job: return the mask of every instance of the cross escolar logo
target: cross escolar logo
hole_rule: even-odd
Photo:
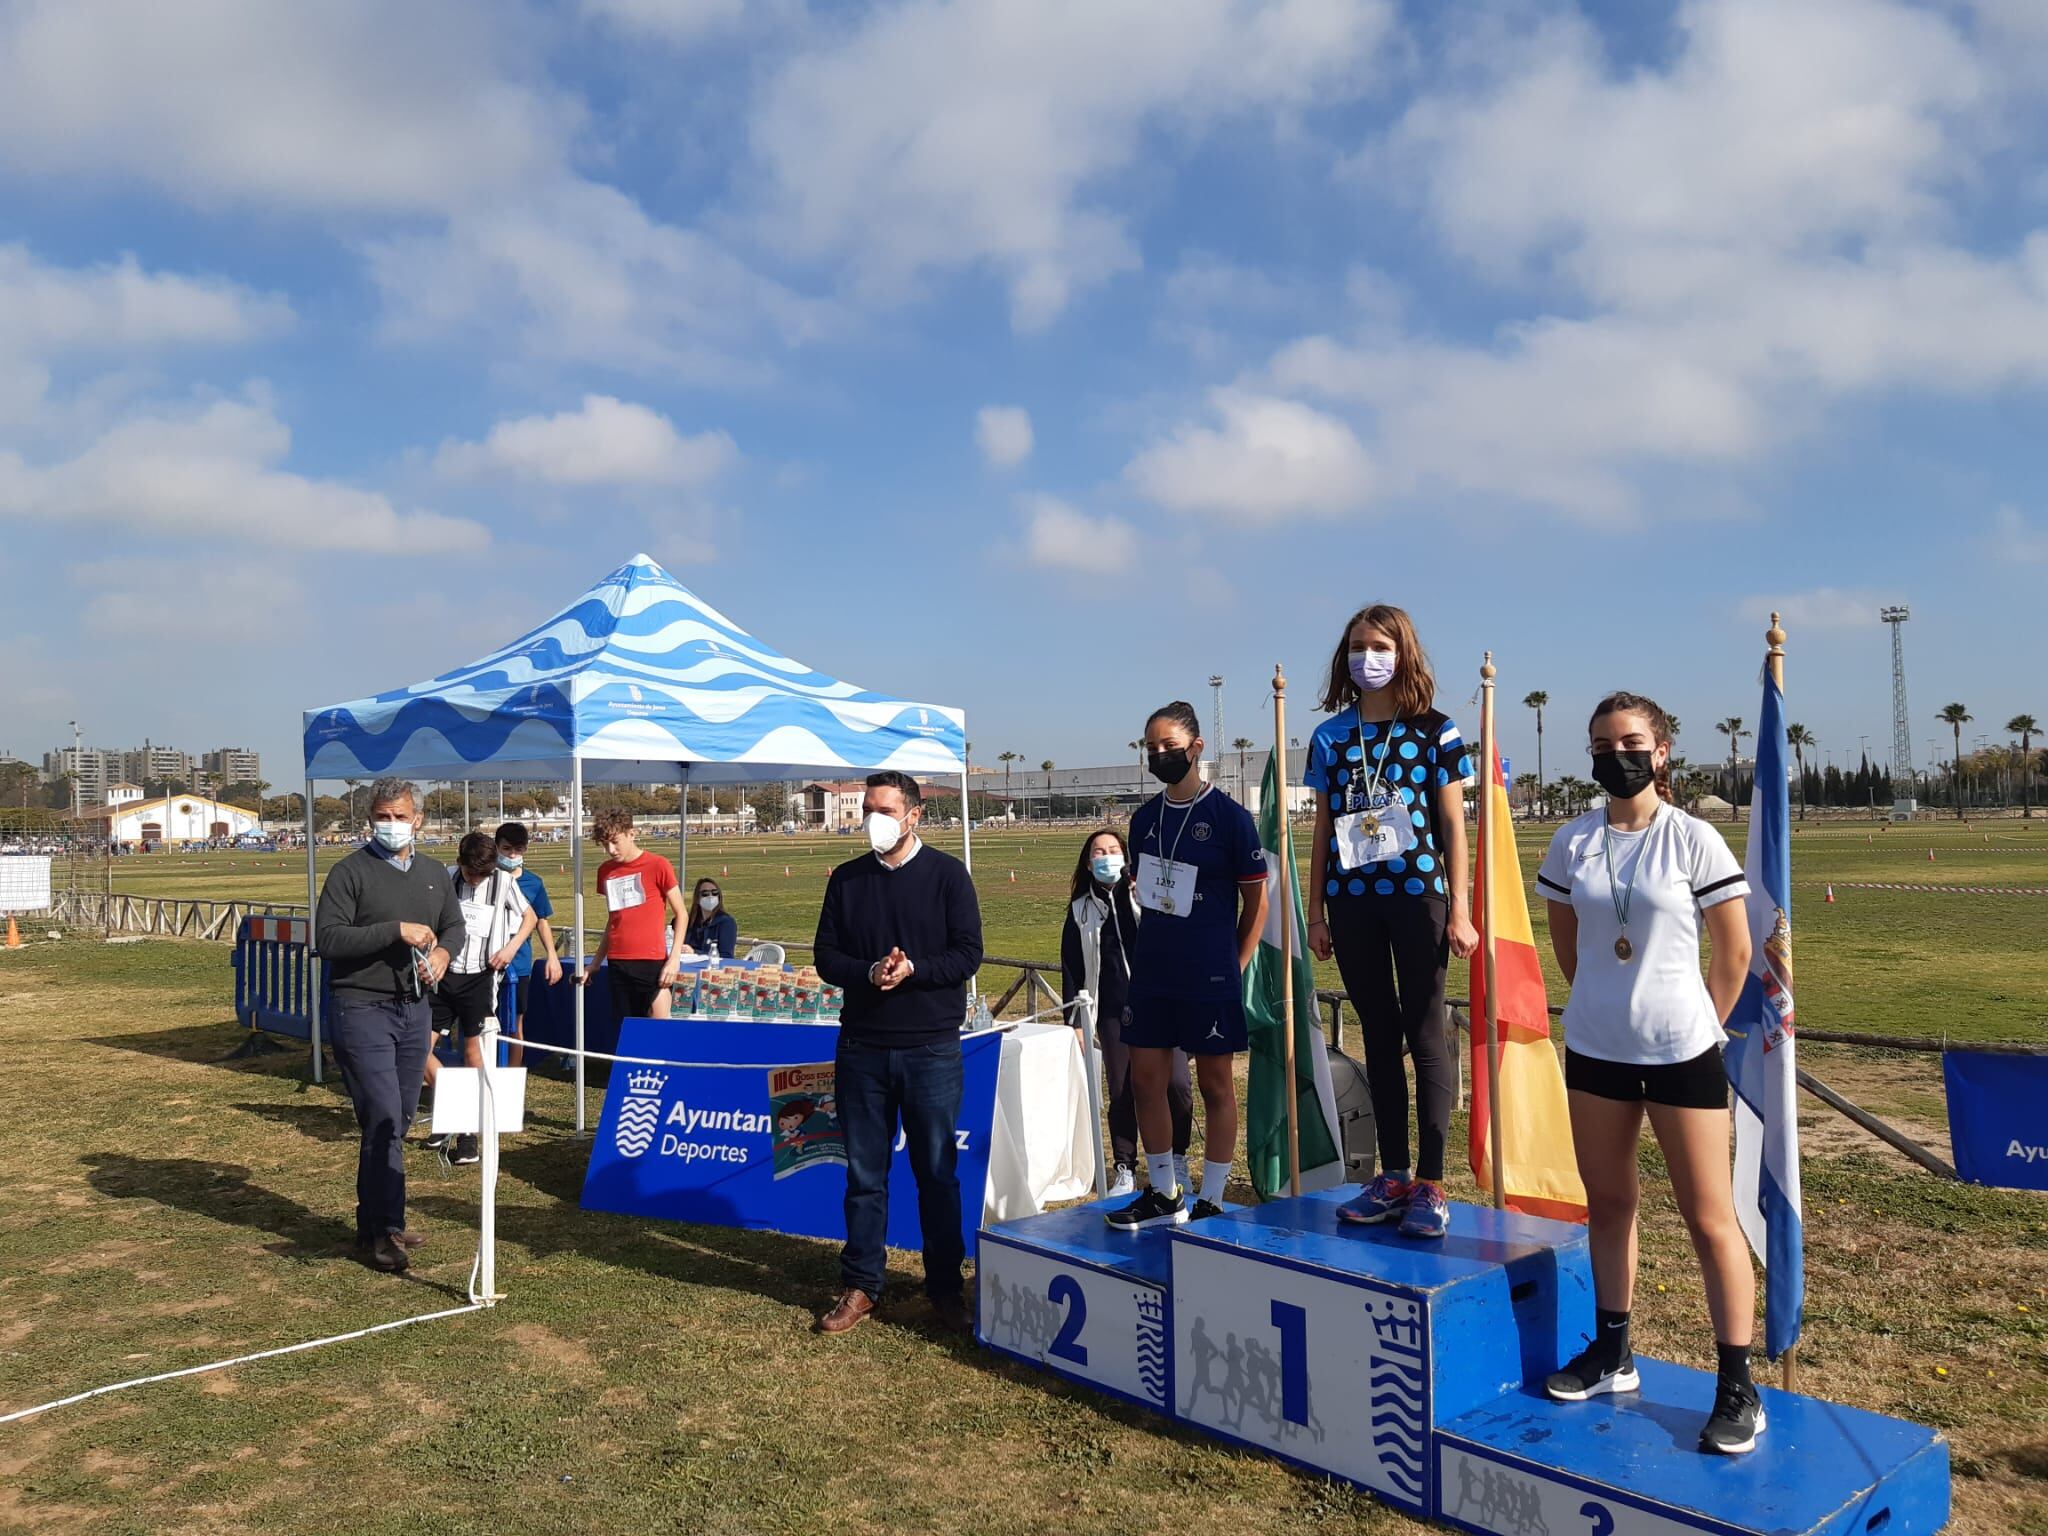
[[[660,1096],[667,1079],[664,1073],[643,1069],[631,1073],[628,1078],[628,1094],[621,1103],[615,1133],[615,1143],[620,1155],[635,1159],[644,1154],[652,1144],[659,1124],[661,1107]]]

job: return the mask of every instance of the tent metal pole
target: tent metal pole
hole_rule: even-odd
[[[581,1133],[586,1126],[585,1083],[586,1072],[585,1045],[585,886],[583,856],[583,772],[581,758],[573,759],[570,797],[573,895],[574,957],[578,982],[573,995],[575,1056],[574,1061],[574,1083],[576,1106],[576,1130]]]
[[[316,1084],[323,1083],[321,997],[320,974],[315,921],[318,899],[315,834],[314,781],[309,777],[305,782],[304,809],[305,814],[308,935],[309,1038],[311,1062],[311,1079]]]
[[[684,763],[680,768],[679,789],[679,837],[678,882],[687,892],[688,882],[687,866],[688,846],[688,827],[687,823],[688,805],[689,765]]]
[[[465,778],[463,782],[464,825],[462,830],[465,837],[473,825],[470,794],[471,788],[470,780]]]

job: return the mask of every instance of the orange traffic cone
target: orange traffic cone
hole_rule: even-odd
[[[722,864],[721,869],[722,876],[729,876],[729,866]]]
[[[1009,883],[1016,883],[1016,871],[1013,869],[1009,871]]]
[[[784,873],[784,877],[789,879],[791,872],[790,867],[785,864]]]
[[[1928,861],[1931,863],[1936,862],[1935,850],[1931,846],[1928,850]]]
[[[22,943],[19,933],[16,919],[14,915],[10,913],[7,923],[7,931],[5,943],[5,948],[14,949],[22,947]]]
[[[1836,898],[1831,883],[1826,886],[1825,904],[1836,904]]]

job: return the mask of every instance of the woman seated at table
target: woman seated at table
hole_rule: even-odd
[[[700,955],[715,955],[722,960],[729,961],[737,958],[738,924],[723,905],[722,892],[716,879],[702,876],[696,884],[690,919],[685,938],[685,953]]]

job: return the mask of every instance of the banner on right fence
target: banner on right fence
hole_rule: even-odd
[[[2048,1124],[2040,1108],[2048,1099],[2048,1057],[1951,1050],[1944,1052],[1943,1063],[1954,1163],[1961,1180],[1984,1185],[2048,1191]]]

